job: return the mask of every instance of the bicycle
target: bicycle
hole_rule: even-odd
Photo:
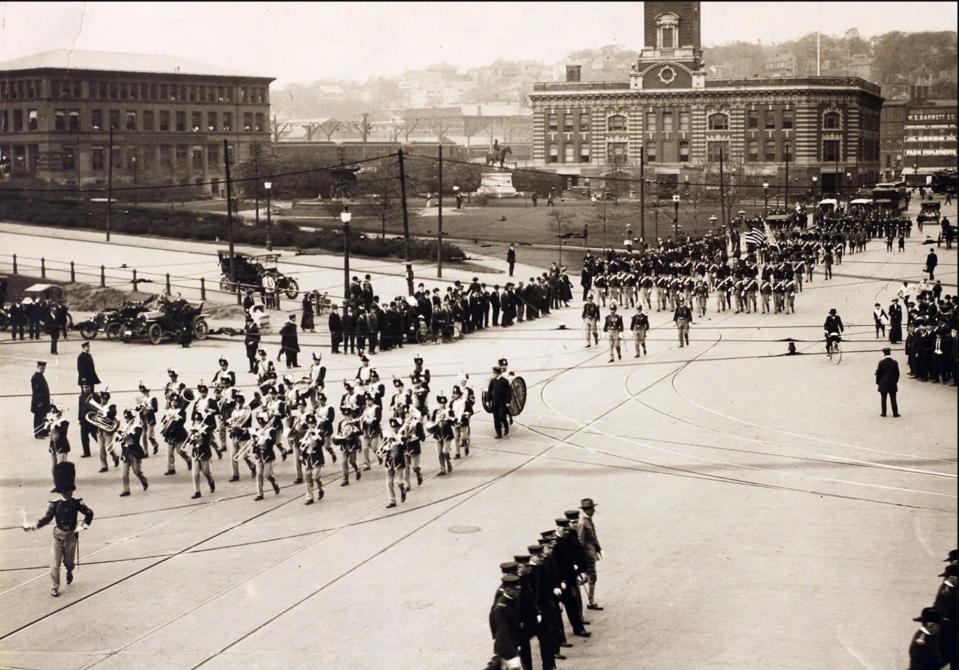
[[[837,365],[841,362],[842,356],[841,337],[837,334],[833,333],[828,336],[826,350],[827,348],[827,358],[835,364]]]

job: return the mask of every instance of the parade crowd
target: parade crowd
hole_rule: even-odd
[[[932,606],[923,608],[919,616],[912,620],[920,623],[919,629],[912,638],[909,648],[910,670],[938,670],[948,666],[951,670],[955,668],[959,657],[957,630],[957,617],[959,617],[959,599],[957,599],[957,586],[959,586],[959,550],[952,549],[945,560],[946,566],[944,572],[938,575],[943,580],[937,589]]]

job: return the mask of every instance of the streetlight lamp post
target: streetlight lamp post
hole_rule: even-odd
[[[768,218],[768,193],[769,185],[767,181],[762,184],[764,191],[764,220]]]
[[[352,215],[347,204],[339,216],[343,225],[344,247],[344,304],[349,300],[350,280],[350,271],[349,267],[350,257],[350,224]]]
[[[272,244],[271,229],[271,198],[272,182],[268,181],[263,183],[266,194],[267,222],[266,249],[271,252],[273,248]]]
[[[674,206],[674,241],[678,243],[678,217],[679,213],[680,197],[678,194],[674,194],[672,198]]]

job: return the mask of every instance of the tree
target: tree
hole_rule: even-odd
[[[549,230],[556,232],[560,235],[571,232],[577,218],[576,213],[563,208],[554,208],[549,209],[547,216],[547,226]]]
[[[277,116],[274,114],[271,124],[271,138],[273,143],[278,143],[285,136],[289,133],[290,127],[290,123],[286,122],[279,122]]]

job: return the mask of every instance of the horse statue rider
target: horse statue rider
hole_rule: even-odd
[[[486,165],[488,166],[493,165],[498,162],[500,168],[503,168],[507,157],[512,154],[511,149],[509,146],[500,147],[498,140],[494,140],[494,143],[491,149],[487,154],[486,159]]]

